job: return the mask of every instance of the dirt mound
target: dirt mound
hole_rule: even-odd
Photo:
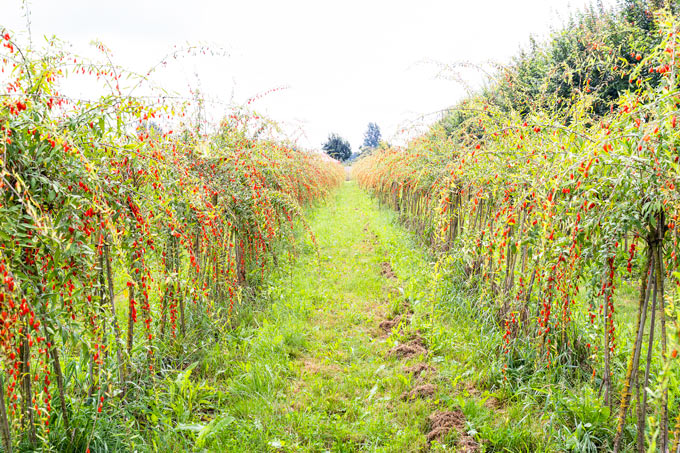
[[[428,397],[434,395],[436,389],[434,385],[430,384],[424,384],[414,388],[408,392],[404,392],[401,396],[402,399],[407,400],[412,400],[418,398],[423,398]]]
[[[401,310],[391,319],[386,320],[382,321],[379,325],[380,329],[388,333],[390,333],[393,328],[400,324],[403,326],[410,324],[412,317],[414,313],[409,304],[406,302],[401,305]],[[390,263],[382,263],[387,265],[388,267]]]
[[[379,327],[386,332],[390,332],[393,328],[400,324],[406,325],[410,323],[410,319],[408,317],[404,317],[398,314],[396,317],[390,320],[385,320],[380,323]]]
[[[400,344],[392,348],[388,353],[389,356],[402,357],[411,357],[419,355],[427,356],[427,350],[420,344],[412,342]]]
[[[428,364],[424,363],[419,363],[410,367],[404,368],[404,372],[408,374],[412,374],[415,378],[419,377],[422,373],[433,373],[435,370],[435,368]]]
[[[497,398],[495,396],[491,396],[484,402],[484,406],[492,410],[497,410],[502,409],[503,405],[501,401]]]
[[[390,263],[388,262],[382,262],[380,266],[381,266],[381,275],[389,279],[396,279],[397,277],[392,268]]]
[[[456,392],[463,393],[464,395],[476,397],[480,395],[481,393],[474,381],[462,381],[457,384],[456,388]]]
[[[459,408],[453,411],[439,411],[432,414],[428,417],[430,427],[430,431],[427,435],[428,443],[436,440],[440,440],[449,433],[454,430],[457,432],[456,451],[469,452],[479,452],[479,445],[472,436],[468,435],[465,428],[465,416]]]
[[[420,346],[424,348],[427,348],[425,341],[420,335],[416,334],[415,334],[410,337],[409,344],[416,345]]]

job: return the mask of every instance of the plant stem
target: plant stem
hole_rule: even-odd
[[[2,436],[3,445],[3,449],[8,453],[12,453],[12,449],[11,432],[9,426],[5,403],[4,396],[5,391],[3,377],[0,373],[0,433]]]
[[[663,219],[663,215],[659,220],[659,241],[656,247],[657,258],[656,260],[657,282],[659,295],[659,299],[661,336],[662,358],[665,364],[667,357],[667,346],[665,314],[664,289],[663,256],[662,249],[664,228]],[[660,420],[661,438],[661,443],[660,445],[662,453],[668,451],[668,386],[665,385],[662,392],[661,405],[661,416]]]
[[[109,299],[112,316],[112,321],[116,346],[116,354],[118,369],[118,378],[120,382],[123,379],[121,375],[123,367],[121,352],[121,336],[115,304],[114,295],[114,287],[111,262],[108,242],[105,241],[103,248],[104,250],[104,257],[106,264],[106,269],[108,288],[108,299]]]
[[[626,375],[624,381],[621,398],[618,420],[613,449],[614,453],[618,453],[625,423],[626,412],[629,406],[631,394],[631,386],[635,380],[639,359],[642,337],[642,333],[644,329],[644,320],[648,302],[652,277],[649,273],[653,273],[653,254],[652,245],[653,241],[648,241],[647,257],[646,264],[643,268],[641,277],[636,328],[636,338],[633,350],[629,359]]]
[[[652,299],[652,303],[650,325],[650,330],[648,342],[647,361],[645,371],[645,376],[643,382],[643,396],[641,412],[642,414],[642,418],[638,417],[638,443],[640,443],[640,436],[644,436],[646,422],[647,400],[647,391],[651,365],[655,330],[655,320],[657,297],[660,275],[657,270]],[[644,447],[644,440],[642,440],[643,444]]]

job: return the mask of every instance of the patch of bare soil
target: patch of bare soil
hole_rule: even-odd
[[[406,302],[402,304],[401,308],[401,312],[410,317],[411,316],[415,313],[414,312],[408,302]]]
[[[416,356],[420,355],[425,356],[427,355],[427,351],[424,346],[420,343],[412,341],[408,343],[403,343],[396,346],[389,350],[388,355],[403,358]]]
[[[488,397],[484,402],[485,407],[491,410],[497,411],[503,408],[503,405],[501,401],[497,398],[493,396]]]
[[[430,365],[422,362],[406,368],[404,370],[405,373],[413,375],[415,379],[424,374],[430,374],[435,372],[435,368]]]
[[[302,372],[305,374],[315,375],[318,374],[332,374],[340,372],[340,367],[336,365],[332,364],[326,364],[319,361],[313,358],[306,358],[302,360]]]
[[[436,440],[440,440],[449,433],[454,430],[458,433],[456,444],[456,451],[467,452],[479,452],[479,445],[472,436],[468,435],[465,428],[465,416],[459,408],[453,411],[439,411],[432,414],[428,417],[430,427],[430,431],[427,435],[428,443]]]
[[[413,400],[419,398],[425,398],[434,395],[436,389],[434,385],[430,384],[423,384],[412,389],[411,391],[405,392],[400,396],[404,400]]]
[[[392,329],[401,324],[404,325],[409,325],[410,321],[409,317],[400,315],[398,315],[392,319],[382,321],[379,325],[380,329],[388,333],[392,331]]]
[[[424,348],[427,348],[425,341],[421,336],[417,334],[414,334],[410,336],[409,344],[412,344],[420,346]]]
[[[390,263],[388,262],[382,262],[381,265],[381,275],[389,279],[396,279],[397,277],[392,268]]]
[[[464,382],[459,382],[456,388],[456,391],[461,393],[466,392],[467,396],[478,397],[480,394],[480,390],[478,390],[474,382],[468,381],[462,381]]]

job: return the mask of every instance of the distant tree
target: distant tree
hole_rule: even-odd
[[[345,140],[335,133],[331,133],[326,143],[323,144],[322,149],[330,156],[340,161],[344,161],[348,159],[352,155],[351,147],[348,141]]]
[[[363,148],[376,148],[379,146],[381,138],[381,134],[379,126],[375,122],[370,122],[368,125],[367,131],[365,132],[364,137]]]
[[[157,123],[153,121],[151,121],[148,125],[147,127],[149,131],[154,131],[152,132],[158,135],[162,135],[163,133],[163,131],[160,125]]]

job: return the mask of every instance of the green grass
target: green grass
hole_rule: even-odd
[[[427,417],[437,405],[437,395],[428,400],[402,401],[399,396],[413,386],[412,377],[404,374],[404,367],[418,359],[405,360],[388,357],[387,351],[405,336],[386,337],[377,326],[407,301],[416,312],[414,324],[426,302],[430,263],[427,255],[395,221],[392,213],[381,209],[351,181],[327,201],[309,212],[308,221],[318,247],[303,232],[291,260],[283,254],[278,266],[261,285],[259,295],[261,310],[242,309],[239,318],[243,320],[216,346],[204,353],[192,372],[183,392],[160,385],[159,401],[176,400],[171,405],[152,412],[170,413],[163,422],[165,428],[148,432],[155,448],[166,451],[184,451],[189,449],[213,451],[418,451],[426,446]],[[399,279],[390,279],[380,274],[382,262],[391,262]],[[186,418],[186,411],[173,408],[192,403],[197,414]],[[201,400],[217,405],[209,415],[201,405]]]
[[[399,395],[410,388],[410,377],[403,375],[404,361],[385,358],[395,340],[382,336],[377,324],[404,298],[419,296],[413,289],[424,287],[428,264],[426,255],[414,247],[407,234],[393,224],[391,213],[377,209],[373,202],[352,183],[348,183],[334,197],[310,214],[309,223],[318,243],[318,253],[308,239],[293,262],[282,263],[263,288],[263,294],[270,302],[270,307],[251,332],[240,357],[225,357],[224,364],[232,370],[220,384],[226,389],[228,412],[234,419],[228,428],[214,435],[203,446],[209,450],[258,451],[276,450],[291,451],[416,451],[425,445],[425,422],[430,410],[426,402],[405,403]],[[397,281],[381,276],[381,263],[388,261],[406,269]]]
[[[216,451],[385,452],[454,451],[460,433],[452,432],[439,442],[427,443],[428,416],[435,411],[461,409],[466,419],[465,431],[480,443],[480,451],[591,451],[610,440],[613,422],[588,382],[574,383],[549,370],[534,369],[531,356],[519,357],[510,382],[502,383],[501,333],[491,320],[483,318],[463,289],[452,280],[439,285],[434,260],[416,238],[399,224],[394,213],[381,207],[350,181],[326,201],[308,212],[308,222],[319,247],[314,246],[308,234],[301,232],[299,241],[282,253],[277,266],[266,275],[253,302],[240,307],[234,326],[216,342],[197,345],[189,355],[196,364],[182,372],[169,372],[157,382],[147,399],[155,403],[140,404],[137,426],[145,426],[145,444],[154,451]],[[428,357],[404,359],[389,357],[388,350],[417,332],[428,346]],[[402,332],[386,336],[378,327],[380,322],[404,311],[406,306],[415,313]],[[437,390],[428,398],[403,401],[400,395],[423,383],[433,384]],[[436,369],[417,383],[403,368],[424,360]],[[388,278],[380,272],[387,261],[397,278]]]

